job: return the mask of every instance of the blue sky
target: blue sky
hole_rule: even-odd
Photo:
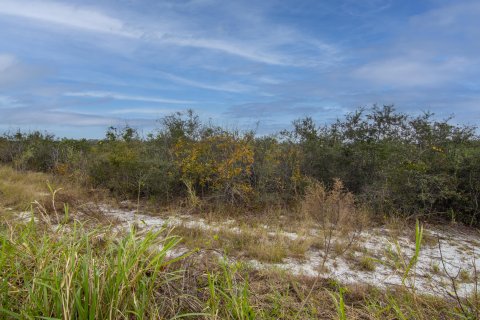
[[[98,0],[68,1],[0,0],[0,130],[47,130],[61,136],[94,138],[103,136],[107,127],[128,124],[146,131],[156,127],[158,118],[175,111],[193,109],[204,118],[232,128],[254,128],[259,122],[258,133],[271,133],[287,127],[293,119],[310,115],[320,124],[328,123],[357,107],[393,103],[402,111],[415,114],[429,109],[441,117],[456,114],[455,122],[474,124],[480,121],[480,1],[447,0],[295,0],[230,1],[224,0]]]

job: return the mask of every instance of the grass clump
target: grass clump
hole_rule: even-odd
[[[208,310],[212,319],[221,319],[220,315],[223,314],[223,317],[230,319],[257,319],[256,314],[252,305],[250,297],[251,293],[249,287],[248,278],[239,277],[239,271],[242,266],[241,264],[230,264],[221,262],[221,272],[212,272],[208,274],[208,283],[209,297],[207,301]]]
[[[470,282],[472,281],[472,277],[470,272],[467,270],[462,269],[462,270],[459,271],[459,278],[461,282]]]
[[[431,272],[436,275],[440,274],[441,272],[440,267],[438,263],[432,263],[431,268]]]
[[[19,319],[41,318],[48,319],[157,319],[175,317],[184,311],[185,300],[180,294],[175,300],[168,292],[174,289],[174,282],[182,276],[180,271],[168,267],[178,259],[168,259],[167,256],[178,243],[180,238],[168,236],[164,230],[146,233],[140,237],[134,230],[119,238],[101,229],[91,231],[85,230],[81,224],[77,222],[70,226],[61,226],[54,231],[35,224],[33,220],[28,225],[13,225],[2,224],[0,232],[0,318]]]
[[[370,257],[367,256],[363,256],[360,260],[359,262],[359,266],[361,270],[370,271],[375,271],[376,267],[375,260]]]

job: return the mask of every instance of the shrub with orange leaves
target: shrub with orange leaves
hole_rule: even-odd
[[[205,138],[199,141],[182,138],[178,140],[174,147],[174,152],[176,159],[176,163],[180,170],[182,179],[186,185],[191,186],[196,193],[206,194],[210,194],[223,197],[232,203],[246,203],[250,200],[253,193],[253,189],[250,183],[251,170],[254,159],[253,149],[249,137],[242,137],[237,134],[225,132],[220,132]]]

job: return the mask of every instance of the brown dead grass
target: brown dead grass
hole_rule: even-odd
[[[74,182],[64,178],[44,173],[25,171],[19,171],[7,166],[0,166],[0,207],[7,208],[11,208],[15,210],[30,210],[31,207],[36,208],[39,204],[49,212],[53,212],[54,208],[59,211],[63,211],[65,203],[73,210],[81,204],[103,200],[106,198],[105,193],[100,190],[89,190]],[[55,202],[52,201],[52,190],[58,190],[55,196]]]
[[[47,199],[49,195],[47,185],[47,181],[52,178],[46,174],[29,172],[18,172],[10,167],[0,166],[0,203],[6,207],[13,207],[17,209],[23,209],[27,207],[35,200],[41,201]]]
[[[188,228],[184,226],[177,226],[171,233],[183,237],[183,243],[189,248],[193,249],[198,248],[202,249],[215,250],[233,257],[241,257],[258,260],[262,262],[273,263],[279,263],[288,257],[300,259],[305,258],[305,254],[310,248],[312,244],[310,240],[300,238],[293,240],[280,234],[272,235],[262,228],[252,228],[243,226],[238,233],[227,230],[229,229],[216,231],[210,230],[204,230],[196,228]]]

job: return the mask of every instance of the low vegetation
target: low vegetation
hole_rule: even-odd
[[[294,276],[283,271],[267,270],[255,270],[239,261],[235,262],[206,250],[179,253],[176,249],[182,240],[168,229],[140,232],[134,228],[120,232],[106,226],[87,227],[79,221],[74,220],[58,225],[50,225],[40,220],[35,223],[32,218],[29,222],[13,222],[4,220],[0,222],[0,319],[173,319],[184,318],[207,319],[458,319],[478,319],[479,300],[458,298],[458,303],[449,299],[419,294],[407,286],[382,291],[370,286],[346,286],[332,279],[310,278]],[[372,269],[370,260],[362,259],[360,263],[363,268]]]
[[[164,295],[181,275],[181,271],[171,270],[167,267],[176,260],[166,260],[166,255],[180,239],[173,237],[159,237],[161,232],[147,233],[140,238],[133,231],[120,239],[114,239],[113,235],[101,230],[85,230],[78,222],[68,227],[62,226],[55,232],[44,230],[33,222],[26,225],[3,225],[0,237],[1,248],[0,273],[2,280],[0,290],[0,313],[5,317],[22,319],[28,318],[99,319],[116,319],[133,317],[152,319],[171,317],[182,311],[182,296],[175,299]]]

